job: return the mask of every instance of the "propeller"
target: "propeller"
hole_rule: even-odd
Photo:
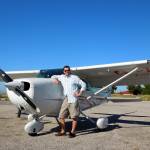
[[[19,86],[17,86],[13,89],[18,93],[19,93],[28,104],[35,110],[37,110],[37,109],[36,105],[32,102],[30,97],[26,94],[25,93],[25,92],[20,89]],[[1,68],[0,70],[0,76],[4,82],[9,83],[9,82],[13,82],[13,80],[9,75],[8,77],[8,73],[7,75]]]
[[[9,83],[7,82],[12,82],[14,80],[8,76],[4,71],[0,69],[0,76],[4,82]]]

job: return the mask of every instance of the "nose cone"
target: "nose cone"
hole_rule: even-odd
[[[21,85],[21,83],[16,81],[12,81],[14,82],[9,82],[4,84],[7,88],[11,89],[15,89],[16,87],[20,87]]]

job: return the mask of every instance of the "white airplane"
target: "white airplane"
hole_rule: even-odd
[[[28,118],[28,122],[24,128],[26,132],[30,135],[35,135],[39,132],[44,128],[44,124],[41,120],[46,116],[54,117],[57,119],[62,102],[64,97],[63,94],[63,90],[61,84],[55,84],[50,77],[53,75],[58,75],[63,73],[63,69],[50,69],[42,70],[20,71],[15,71],[5,72],[0,69],[0,76],[5,83],[6,88],[8,96],[11,102],[17,106],[17,108],[22,108],[29,113]],[[146,84],[150,83],[150,60],[140,60],[142,61],[137,61],[118,63],[109,64],[101,65],[78,67],[71,68],[73,74],[77,75],[87,83],[87,89],[81,97],[79,98],[81,113],[84,116],[92,122],[96,124],[98,128],[103,129],[107,127],[108,123],[108,118],[99,118],[96,123],[89,117],[84,114],[82,111],[101,104],[108,101],[108,98],[111,94],[111,90],[113,85],[131,85]]]

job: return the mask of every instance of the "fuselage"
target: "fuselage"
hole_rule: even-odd
[[[44,78],[26,78],[24,79],[17,79],[14,81],[21,82],[25,82],[29,83],[29,85],[28,89],[24,90],[24,91],[31,99],[34,104],[40,109],[41,115],[44,114],[50,114],[53,116],[54,114],[54,116],[58,114],[64,97],[63,96],[63,89],[61,85],[62,84],[56,84],[52,82],[52,79]],[[10,101],[18,107],[22,107],[27,111],[30,113],[33,113],[33,111],[31,107],[28,104],[20,95],[13,91],[7,88],[7,93],[10,100]]]
[[[60,109],[62,103],[64,98],[63,91],[63,86],[62,88],[61,84],[57,84],[53,82],[53,79],[49,78],[24,78],[20,79],[16,79],[13,81],[19,82],[23,82],[27,84],[24,84],[23,90],[30,98],[33,103],[38,107],[40,111],[40,115],[44,115],[46,114],[50,116],[58,116]],[[102,97],[107,97],[110,92],[104,92],[99,95],[99,97],[96,97],[91,100],[91,104],[87,103],[89,102],[85,100],[88,96],[93,94],[94,91],[92,90],[87,89],[87,90],[82,96],[79,100],[80,101],[81,109],[84,110],[93,106],[103,103],[103,101],[99,99]],[[28,112],[33,114],[34,112],[30,105],[24,100],[22,96],[15,92],[11,89],[11,90],[7,88],[7,93],[10,100],[10,101],[18,107],[22,107]]]

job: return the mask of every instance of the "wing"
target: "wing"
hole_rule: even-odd
[[[53,75],[59,75],[63,73],[63,69],[61,68],[56,68],[54,69],[48,69],[36,70],[22,71],[9,71],[5,72],[13,79],[18,78],[25,78],[38,77],[45,78],[49,78]]]
[[[37,77],[37,76],[40,72],[40,70],[31,70],[29,71],[8,71],[6,72],[10,77],[14,79],[19,78],[24,78]]]
[[[140,60],[142,61],[138,61],[126,62],[118,63],[99,65],[89,66],[81,67],[77,67],[71,68],[73,73],[79,76],[86,81],[92,86],[97,87],[101,87],[106,85],[110,83],[124,75],[132,70],[137,67],[138,67],[138,71],[116,84],[119,85],[139,84],[145,84],[150,83],[150,60]],[[15,78],[37,77],[38,76],[47,78],[54,74],[62,74],[63,70],[60,68],[56,69],[39,70],[21,71],[12,71],[6,72],[10,77],[14,79]]]
[[[138,67],[138,70],[134,73],[129,76],[118,83],[117,84],[117,85],[121,85],[138,84],[146,84],[150,83],[150,60],[143,60],[139,61],[136,61],[119,63],[107,64],[102,65],[88,66],[82,67],[72,68],[74,74],[75,74],[86,80],[92,86],[97,87],[101,87],[107,85],[112,82],[116,80],[122,76],[126,74],[135,68]]]

